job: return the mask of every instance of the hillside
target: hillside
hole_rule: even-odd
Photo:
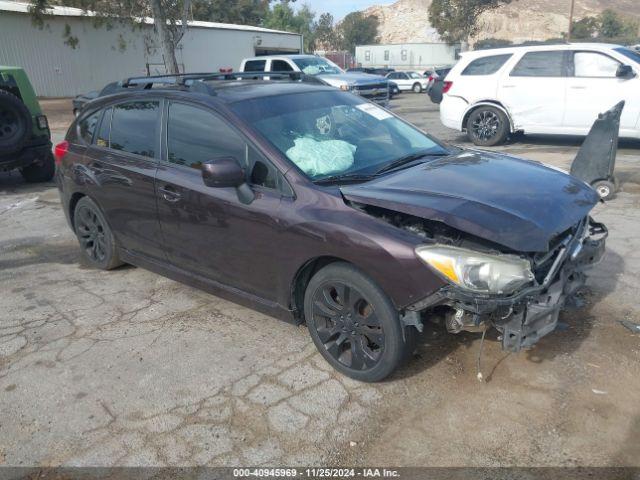
[[[495,11],[486,13],[482,18],[483,28],[479,38],[498,38],[507,39],[517,43],[528,40],[541,40],[560,37],[567,30],[570,0],[516,0],[509,5],[504,6]],[[426,42],[439,40],[438,33],[429,25],[428,10],[431,0],[399,0],[393,4],[386,6],[374,6],[365,10],[365,14],[375,14],[380,20],[379,34],[382,43]],[[574,17],[579,19],[585,16],[595,15],[607,8],[612,8],[620,13],[640,19],[640,0],[576,0]]]

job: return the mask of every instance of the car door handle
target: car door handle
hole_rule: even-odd
[[[180,193],[178,192],[172,187],[168,185],[163,186],[165,187],[158,188],[164,200],[171,203],[175,203],[179,201],[182,197]]]

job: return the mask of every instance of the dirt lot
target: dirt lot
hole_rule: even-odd
[[[283,465],[496,466],[516,465],[575,466],[640,465],[640,337],[622,327],[618,320],[640,321],[638,270],[640,266],[640,142],[622,142],[617,164],[623,190],[613,201],[597,207],[595,217],[609,226],[608,253],[589,279],[584,308],[562,314],[562,326],[529,351],[507,356],[490,335],[482,359],[486,383],[477,382],[475,367],[480,338],[471,334],[451,336],[429,327],[423,337],[416,358],[389,381],[374,385],[360,384],[335,374],[315,351],[304,327],[295,327],[138,268],[124,267],[111,272],[93,271],[80,263],[76,241],[65,222],[54,185],[25,185],[17,172],[0,176],[0,465]],[[500,149],[566,168],[578,149],[579,139],[526,138]],[[398,113],[444,140],[465,144],[464,137],[439,125],[437,109],[425,95],[405,94],[392,105]],[[45,101],[56,141],[62,137],[71,112],[69,101]]]

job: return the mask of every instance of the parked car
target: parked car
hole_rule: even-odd
[[[416,72],[392,72],[386,75],[387,79],[395,82],[401,91],[412,91],[415,93],[420,93],[427,89],[428,79]]]
[[[432,102],[437,104],[441,103],[443,97],[443,93],[444,81],[447,75],[452,67],[447,67],[438,69],[431,73],[429,77],[429,82],[427,88],[427,92]]]
[[[381,76],[355,72],[346,72],[326,58],[314,55],[279,55],[277,56],[265,56],[243,59],[240,68],[240,72],[299,72],[316,77],[331,86],[354,93],[386,106],[389,99],[389,87],[388,80]]]
[[[559,311],[585,280],[584,269],[600,259],[605,246],[606,228],[588,217],[599,196],[586,183],[553,168],[505,154],[449,147],[376,104],[328,86],[299,82],[237,80],[229,81],[194,74],[177,78],[175,88],[158,79],[134,79],[124,84],[148,87],[95,99],[70,126],[64,141],[55,147],[58,184],[64,213],[79,242],[84,261],[95,268],[112,269],[126,261],[235,300],[291,322],[304,322],[323,357],[340,372],[362,381],[382,380],[410,354],[415,337],[428,320],[444,324],[451,333],[497,327],[505,350],[516,351],[532,345],[556,328]]]
[[[72,101],[73,108],[73,112],[74,116],[78,115],[86,103],[87,103],[96,98],[114,93],[122,88],[122,82],[111,82],[101,89],[100,91],[96,90],[91,91],[84,94],[77,95]]]
[[[623,99],[626,103],[620,121],[620,137],[640,138],[640,54],[628,48],[616,45],[587,43],[503,48],[463,53],[461,60],[448,73],[443,90],[444,95],[440,110],[441,122],[448,127],[465,132],[476,145],[488,146],[503,143],[512,133],[586,135],[598,114],[609,109]]]
[[[0,66],[0,171],[19,169],[24,179],[28,182],[42,182],[51,180],[54,174],[55,166],[51,148],[50,132],[47,117],[43,114],[34,90],[24,70],[20,67]]]
[[[401,92],[399,88],[398,84],[392,81],[388,81],[389,89],[389,95],[390,99],[400,94]]]

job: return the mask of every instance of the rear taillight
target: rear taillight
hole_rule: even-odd
[[[55,161],[56,165],[60,165],[64,156],[68,153],[69,147],[69,142],[65,140],[58,144],[54,147],[54,153]]]
[[[451,89],[453,82],[451,81],[445,81],[444,80],[443,85],[442,93],[446,93]]]

